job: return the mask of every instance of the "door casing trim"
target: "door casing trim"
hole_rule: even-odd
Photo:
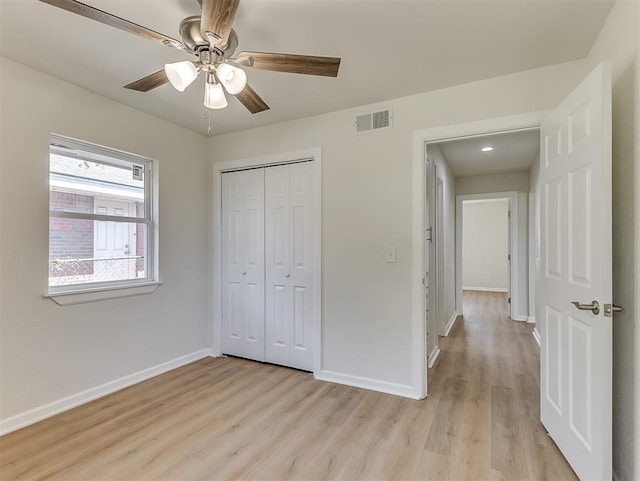
[[[321,282],[322,278],[321,271],[321,175],[322,163],[320,146],[311,149],[213,163],[213,252],[211,269],[213,282],[213,290],[212,303],[210,307],[212,314],[211,324],[212,328],[210,336],[213,356],[217,357],[222,355],[222,190],[222,176],[224,172],[244,169],[265,167],[307,160],[313,161],[313,199],[314,203],[312,216],[314,245],[313,262],[313,372],[318,374],[322,369],[322,343]]]
[[[416,399],[427,397],[427,367],[425,361],[427,348],[426,343],[426,325],[424,317],[424,301],[422,281],[423,274],[425,245],[425,227],[426,187],[423,180],[425,175],[424,168],[427,144],[436,142],[483,136],[492,134],[539,128],[542,121],[550,111],[539,111],[514,115],[435,127],[413,132],[412,191],[412,271],[411,276],[412,306],[412,382]]]

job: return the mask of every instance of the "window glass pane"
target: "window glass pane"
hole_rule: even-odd
[[[143,223],[111,222],[51,217],[49,229],[49,286],[62,286],[91,283],[138,279],[148,278],[147,259],[147,225]]]
[[[136,164],[136,169],[132,163],[120,162],[120,166],[86,160],[81,157],[73,157],[56,154],[52,152],[50,156],[50,210],[80,213],[102,213],[110,215],[119,215],[144,218],[145,214],[144,202],[145,198],[144,187],[144,166]]]

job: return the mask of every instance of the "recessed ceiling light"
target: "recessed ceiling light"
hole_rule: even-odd
[[[482,152],[489,152],[494,150],[494,148],[490,146],[486,146],[481,149]]]

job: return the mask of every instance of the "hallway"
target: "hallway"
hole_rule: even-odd
[[[435,414],[425,445],[424,467],[442,466],[428,479],[547,479],[560,480],[577,478],[539,421],[539,349],[532,334],[533,325],[508,319],[507,295],[503,293],[464,291],[464,315],[457,320],[448,337],[440,339],[441,354],[433,369],[429,371],[430,399],[439,398]]]

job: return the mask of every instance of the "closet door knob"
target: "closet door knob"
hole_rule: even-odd
[[[288,278],[290,277],[290,274],[286,274],[285,277]]]
[[[243,272],[242,273],[243,276],[247,274],[247,272],[245,271]]]

